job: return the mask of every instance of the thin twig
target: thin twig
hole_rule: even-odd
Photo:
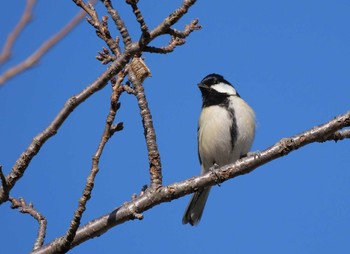
[[[148,27],[140,10],[137,5],[138,0],[126,0],[126,3],[130,5],[132,5],[131,6],[133,10],[134,16],[135,14],[136,19],[140,25],[141,30],[142,34],[142,36],[146,36],[147,37],[149,36],[149,32]]]
[[[88,15],[89,16],[87,20],[96,30],[96,35],[97,33],[98,37],[105,41],[108,46],[115,55],[118,56],[120,55],[119,41],[118,39],[114,40],[112,38],[108,28],[108,17],[103,15],[101,23],[99,19],[98,15],[95,9],[91,3],[87,4],[84,1],[80,0],[73,0],[74,3],[85,11]]]
[[[75,236],[77,230],[80,224],[81,220],[83,214],[86,209],[86,205],[91,196],[92,191],[94,186],[95,177],[99,171],[99,161],[102,154],[104,148],[106,144],[112,136],[116,131],[122,130],[122,124],[113,125],[114,120],[116,116],[117,110],[119,109],[120,105],[118,101],[123,91],[124,91],[121,84],[125,76],[119,74],[117,82],[113,87],[113,91],[111,96],[111,100],[109,112],[106,121],[106,125],[96,152],[92,159],[92,165],[91,170],[86,182],[84,189],[83,194],[79,200],[78,207],[75,212],[69,228],[67,231],[65,236],[57,250],[60,252],[65,252],[69,249],[72,242]]]
[[[85,11],[80,11],[71,21],[56,34],[49,39],[45,42],[31,55],[26,59],[17,65],[9,69],[3,73],[0,77],[0,86],[2,85],[11,78],[15,76],[29,68],[34,66],[40,59],[43,55],[64,38],[70,31],[77,26],[86,15]],[[92,3],[94,3],[98,0],[92,0]]]
[[[72,1],[84,11],[81,12],[88,14],[90,17],[90,19],[88,19],[88,22],[96,28],[98,27],[99,23],[98,15],[93,6],[93,3],[87,3],[87,4],[82,0],[74,0]]]
[[[181,6],[173,12],[166,18],[163,20],[164,21],[151,31],[150,30],[150,35],[149,39],[151,40],[162,34],[164,34],[168,33],[170,27],[176,23],[182,16],[186,14],[190,7],[196,3],[196,0],[184,0]]]
[[[200,24],[199,26],[199,20],[197,19],[193,19],[190,24],[185,26],[184,30],[178,30],[173,28],[169,28],[167,32],[169,34],[179,38],[185,38],[190,35],[193,31],[198,30],[199,30],[202,28]]]
[[[135,95],[137,99],[139,107],[143,125],[145,138],[148,152],[149,167],[150,177],[150,188],[157,188],[162,185],[161,160],[156,140],[156,136],[151,113],[148,104],[144,90],[143,86],[143,82],[146,77],[150,75],[149,70],[141,58],[134,58],[132,61],[128,70],[129,81],[133,84]]]
[[[100,54],[95,58],[100,61],[102,61],[100,62],[104,65],[114,61],[115,59],[116,61],[116,56],[111,55],[109,50],[104,47],[103,46],[102,51],[98,52]]]
[[[106,8],[108,12],[112,18],[122,37],[125,48],[127,48],[131,45],[132,41],[129,33],[126,27],[117,10],[113,8],[112,4],[110,0],[102,0],[102,1]]]
[[[345,114],[341,115],[330,121],[322,125],[316,127],[289,138],[285,138],[263,151],[243,158],[232,164],[226,165],[214,171],[216,172],[211,171],[204,175],[199,176],[158,188],[156,191],[148,191],[129,202],[124,204],[115,210],[94,220],[79,228],[73,241],[71,247],[78,245],[90,239],[101,235],[113,227],[135,218],[134,213],[141,213],[161,203],[170,201],[194,192],[199,189],[217,184],[218,178],[223,182],[235,177],[251,172],[258,167],[298,149],[311,143],[320,142],[324,137],[336,132],[342,128],[350,126],[350,111]],[[61,237],[37,250],[33,254],[44,254],[54,253],[55,248],[62,237]]]
[[[121,49],[119,45],[119,37],[116,37],[116,39],[113,39],[111,36],[108,26],[108,16],[103,16],[102,19],[102,23],[98,33],[97,31],[97,33],[106,43],[115,56],[117,57],[121,55]],[[115,60],[114,58],[113,61]]]
[[[153,53],[166,54],[172,52],[175,48],[177,46],[183,45],[185,42],[185,38],[190,35],[193,31],[201,29],[201,25],[197,24],[200,22],[199,21],[198,19],[194,19],[189,25],[186,25],[184,30],[182,31],[176,29],[170,28],[168,28],[166,33],[170,34],[171,36],[171,40],[167,46],[159,47],[147,46],[143,47],[145,52]]]
[[[172,39],[167,46],[159,47],[161,48],[150,46],[145,46],[144,49],[145,52],[163,54],[165,54],[173,52],[173,51],[176,47],[184,44],[185,42],[185,40],[184,39],[172,36]]]
[[[338,131],[331,134],[327,137],[324,140],[323,138],[318,141],[321,142],[322,142],[334,140],[335,142],[345,139],[350,138],[350,129],[345,129],[347,130]]]
[[[46,229],[47,223],[46,218],[39,212],[35,209],[32,203],[27,204],[24,199],[20,197],[17,201],[14,197],[10,197],[9,199],[12,203],[11,208],[14,209],[18,209],[22,213],[26,213],[30,215],[35,219],[36,219],[39,224],[39,227],[36,240],[33,247],[33,251],[37,250],[38,249],[43,245],[46,233]]]
[[[5,43],[1,53],[0,56],[0,65],[1,65],[11,57],[11,50],[19,35],[22,31],[32,19],[32,10],[36,2],[36,0],[27,0],[25,9],[18,23],[13,30],[8,36]]]
[[[0,178],[2,185],[1,185],[3,192],[5,202],[9,197],[9,190],[6,179],[5,175],[3,173],[2,169],[2,165],[0,165]]]
[[[130,85],[128,81],[127,83],[123,85],[124,90],[129,94],[131,94],[135,95],[135,91]]]

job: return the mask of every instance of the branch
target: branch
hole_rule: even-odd
[[[112,4],[110,0],[102,0],[102,1],[106,8],[108,12],[112,18],[122,37],[123,41],[124,44],[126,48],[130,46],[132,42],[131,39],[130,35],[126,27],[117,10],[113,8]]]
[[[172,52],[175,48],[176,46],[183,45],[185,42],[185,38],[191,33],[196,30],[202,29],[200,28],[202,27],[198,24],[199,20],[198,19],[194,19],[189,25],[186,25],[185,29],[182,31],[170,28],[165,32],[171,35],[171,40],[167,46],[159,47],[161,48],[150,46],[145,46],[144,49],[145,52],[153,53],[166,54]]]
[[[167,33],[169,33],[169,34],[179,38],[185,38],[190,35],[193,31],[198,30],[199,30],[202,28],[201,25],[197,24],[199,23],[199,20],[197,19],[193,19],[190,24],[185,26],[184,30],[182,31],[176,29],[170,28],[168,29]]]
[[[27,213],[29,214],[38,221],[39,225],[39,227],[36,240],[33,247],[33,251],[39,249],[43,245],[46,233],[46,229],[47,223],[46,218],[34,208],[32,203],[26,204],[25,200],[22,197],[17,200],[11,196],[9,199],[12,203],[11,208],[13,209],[17,209],[19,208],[20,213]]]
[[[116,60],[116,57],[111,55],[109,50],[103,46],[102,51],[98,52],[100,54],[95,58],[100,61],[101,61],[102,64],[105,65]]]
[[[127,50],[124,54],[111,64],[109,68],[99,77],[92,83],[82,91],[78,94],[68,99],[64,106],[47,128],[37,135],[29,146],[21,155],[17,160],[10,173],[6,178],[6,185],[9,192],[13,188],[15,184],[23,175],[33,157],[38,153],[40,149],[49,138],[56,134],[58,130],[67,118],[73,111],[77,107],[88,98],[95,93],[105,87],[108,81],[112,78],[124,67],[131,57],[131,52]],[[0,204],[6,201],[8,197],[2,186],[0,190]]]
[[[152,117],[145,94],[144,89],[142,84],[145,78],[149,76],[150,72],[149,70],[141,58],[133,58],[133,59],[128,70],[129,78],[130,81],[133,85],[135,93],[138,103],[142,120],[148,153],[150,180],[151,188],[157,188],[162,185],[162,180],[161,163],[160,156],[157,145],[156,140],[156,136],[153,124]]]
[[[2,165],[0,165],[0,176],[1,184],[2,184],[1,186],[3,191],[3,195],[5,200],[8,200],[9,196],[9,187],[8,189],[6,178],[4,174],[3,173],[2,169]]]
[[[32,9],[36,2],[36,0],[27,0],[26,6],[21,18],[18,23],[13,30],[8,36],[5,43],[1,53],[0,56],[0,65],[1,65],[10,58],[12,48],[19,35],[31,20],[32,16]]]
[[[345,139],[350,138],[350,129],[348,129],[341,131],[337,131],[331,134],[327,137],[324,138],[326,139],[320,139],[320,142],[323,142],[333,140],[336,142],[340,140],[341,140]]]
[[[120,56],[119,40],[113,40],[109,31],[107,22],[108,20],[108,16],[103,16],[102,19],[102,24],[100,21],[98,17],[98,15],[92,4],[85,4],[85,2],[81,0],[73,0],[74,3],[78,6],[84,10],[89,17],[87,20],[96,30],[96,32],[97,36],[104,40],[113,53],[117,56]]]
[[[0,86],[2,85],[11,78],[15,76],[29,68],[34,66],[39,61],[42,56],[60,41],[75,27],[79,24],[81,20],[85,17],[86,13],[84,11],[80,11],[69,23],[56,34],[49,39],[45,42],[31,55],[26,59],[17,65],[9,69],[3,73],[0,77]],[[92,2],[94,3],[98,0],[94,0]]]
[[[131,6],[133,10],[134,16],[135,14],[136,19],[140,25],[141,33],[142,31],[142,36],[149,37],[149,30],[147,25],[140,10],[137,5],[138,0],[126,0],[126,3],[130,5],[132,5]]]
[[[161,48],[150,46],[145,46],[144,49],[145,52],[163,54],[172,53],[176,46],[184,45],[185,41],[184,39],[172,36],[172,39],[167,46],[159,47]]]
[[[324,142],[324,137],[328,137],[342,128],[350,126],[350,111],[345,114],[341,115],[326,123],[289,138],[285,138],[261,152],[250,155],[239,160],[232,164],[227,165],[215,170],[202,175],[161,187],[155,190],[147,189],[145,193],[122,205],[120,207],[109,213],[89,222],[85,225],[78,229],[77,233],[72,243],[71,248],[80,244],[90,239],[101,235],[113,227],[135,218],[134,214],[143,212],[161,203],[168,202],[196,191],[205,187],[212,186],[219,182],[221,183],[238,176],[249,173],[258,167],[263,165],[273,160],[284,156],[302,147],[315,142]],[[38,250],[33,252],[33,254],[54,253],[54,249],[62,237],[61,237]]]
[[[181,17],[187,13],[190,7],[196,3],[196,0],[184,0],[183,4],[166,18],[164,19],[162,23],[155,28],[150,32],[150,40],[151,40],[162,34],[164,34],[168,33],[170,27],[176,23]]]
[[[6,185],[8,192],[4,192],[3,185],[0,190],[0,204],[4,202],[8,199],[8,194],[17,182],[23,175],[33,157],[38,153],[40,149],[49,138],[56,134],[63,123],[75,108],[92,95],[106,86],[107,82],[111,79],[124,68],[131,58],[132,56],[141,54],[143,49],[147,44],[141,45],[139,41],[138,41],[131,44],[129,47],[125,48],[125,51],[117,57],[105,72],[86,88],[78,94],[69,98],[64,106],[48,127],[36,136],[28,147],[20,156],[17,160],[10,173],[6,177]],[[150,33],[150,38],[143,43],[148,43],[159,35],[167,33],[171,25],[178,21],[196,1],[194,0],[184,0],[183,4],[171,14],[158,26]],[[91,10],[93,16],[94,10],[90,4],[88,9],[86,6],[86,10]],[[78,6],[78,3],[82,3],[82,0],[73,0]],[[98,21],[97,17],[94,21]],[[110,48],[113,53],[115,52]]]
[[[121,123],[114,125],[113,124],[117,111],[120,106],[119,99],[121,95],[124,90],[120,83],[124,80],[124,75],[119,75],[118,78],[117,84],[114,85],[113,90],[111,97],[110,109],[106,121],[106,125],[96,152],[92,159],[92,165],[91,169],[90,174],[87,179],[83,193],[79,201],[78,207],[75,212],[69,228],[65,236],[62,240],[60,245],[57,246],[57,252],[67,252],[76,234],[76,232],[80,224],[82,216],[86,208],[87,201],[91,198],[91,194],[94,186],[95,177],[99,171],[99,161],[105,146],[115,132],[120,130],[123,128]]]

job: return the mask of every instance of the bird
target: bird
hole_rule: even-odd
[[[247,154],[250,150],[254,139],[256,126],[255,119],[255,112],[240,96],[232,84],[219,74],[212,73],[204,77],[198,85],[202,96],[202,107],[198,123],[197,139],[198,145],[198,154],[201,167],[201,176],[214,168],[220,167],[234,162]],[[198,224],[202,216],[203,212],[211,187],[206,187],[195,192],[192,196],[183,216],[182,223],[194,226]]]

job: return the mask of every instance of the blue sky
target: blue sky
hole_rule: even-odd
[[[196,85],[207,73],[220,73],[236,87],[240,94],[256,111],[258,128],[252,150],[263,150],[284,137],[288,137],[325,122],[349,110],[350,71],[350,3],[346,1],[273,1],[199,1],[175,27],[181,29],[194,18],[199,18],[203,29],[195,32],[187,38],[187,43],[168,55],[144,54],[145,60],[153,75],[145,81],[145,88],[152,112],[162,159],[164,183],[169,184],[199,174],[196,141],[197,120],[201,105],[200,93]],[[189,197],[162,204],[144,213],[143,221],[129,221],[105,234],[73,249],[70,253],[165,253],[348,253],[350,249],[350,171],[349,140],[310,145],[261,167],[250,174],[239,177],[213,188],[199,227],[182,226],[181,219]],[[91,26],[84,21],[68,37],[42,58],[37,66],[9,81],[0,91],[0,162],[6,174],[35,135],[42,131],[52,120],[70,96],[79,92],[106,69],[94,58],[103,45]],[[24,197],[48,218],[47,242],[65,233],[75,209],[91,166],[91,157],[97,147],[109,107],[110,86],[107,86],[72,113],[56,135],[45,144],[13,191],[11,196]],[[94,191],[83,218],[83,223],[107,213],[126,201],[148,181],[147,160],[142,127],[135,98],[126,94],[121,97],[122,106],[116,120],[123,121],[125,129],[115,135],[108,144],[102,157]],[[15,46],[12,59],[0,71],[19,62],[71,19],[78,10],[73,1],[38,1],[33,21],[20,37]],[[37,223],[31,217],[10,209],[7,202],[0,207],[0,242],[4,253],[28,253],[36,237]],[[151,0],[140,2],[140,7],[151,29],[160,22],[182,1],[162,2]],[[1,45],[17,21],[24,7],[24,2],[7,1],[2,4],[0,22]],[[114,1],[126,23],[134,40],[139,37],[139,31],[128,6],[122,1]],[[170,41],[167,36],[154,42],[158,46]],[[99,3],[97,10],[104,11]]]

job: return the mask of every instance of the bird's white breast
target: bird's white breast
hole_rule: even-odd
[[[252,145],[255,134],[255,129],[256,125],[255,120],[255,114],[251,107],[242,99],[239,97],[235,97],[235,99],[231,101],[231,104],[235,110],[235,114],[238,131],[238,135],[236,143],[236,148],[239,152],[239,156],[236,160],[242,156],[248,153]]]
[[[255,129],[255,118],[253,110],[240,97],[232,96],[231,105],[230,106],[234,108],[236,125],[237,125],[237,137],[233,151],[231,148],[231,134],[232,118],[227,110],[221,106],[217,106],[215,105],[203,108],[199,120],[198,138],[199,142],[198,147],[200,157],[202,161],[202,173],[206,173],[211,166],[215,163],[221,166],[234,162],[249,151],[254,137]]]

